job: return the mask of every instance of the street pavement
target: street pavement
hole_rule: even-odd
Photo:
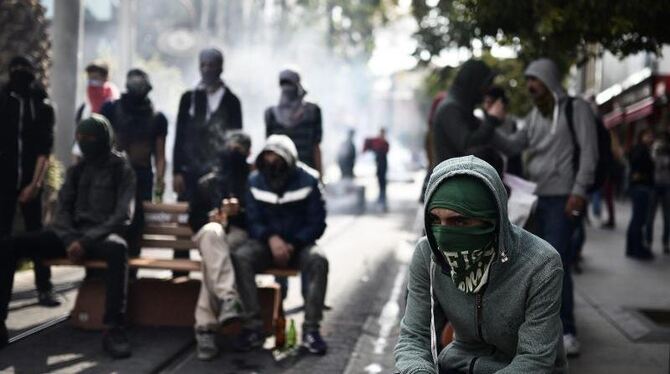
[[[389,186],[390,209],[388,213],[377,212],[372,201],[376,193],[371,178],[359,181],[367,186],[368,212],[362,215],[331,215],[328,219],[328,230],[320,242],[330,259],[330,274],[326,304],[331,308],[326,312],[322,328],[324,337],[329,344],[329,353],[325,356],[297,355],[276,363],[269,350],[245,354],[231,353],[228,341],[222,341],[223,354],[212,362],[197,361],[190,329],[132,329],[136,354],[132,360],[112,361],[100,353],[99,335],[75,330],[66,323],[13,345],[0,353],[0,372],[140,372],[266,373],[388,373],[393,371],[393,348],[397,340],[399,322],[403,312],[408,263],[418,236],[414,221],[417,209],[418,183],[396,183]],[[570,373],[615,374],[623,373],[660,374],[669,372],[670,345],[670,319],[660,320],[662,327],[655,326],[639,309],[670,310],[670,256],[660,255],[660,242],[655,242],[656,261],[640,262],[624,257],[625,230],[629,217],[630,205],[620,202],[617,209],[618,227],[613,231],[587,226],[587,241],[584,249],[583,273],[574,275],[575,287],[576,315],[582,348],[581,356],[570,360]],[[65,314],[76,296],[74,286],[83,273],[78,269],[56,268],[54,277],[68,300],[62,308],[48,309],[35,306],[32,293],[32,271],[25,272],[17,276],[17,292],[8,323],[13,336],[43,320]],[[290,289],[285,305],[289,319],[294,319],[299,328],[302,318],[299,277],[290,279]],[[656,237],[660,237],[661,220],[657,219]],[[260,282],[272,281],[261,277]]]

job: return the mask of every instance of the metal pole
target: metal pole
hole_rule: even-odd
[[[79,57],[79,42],[80,32],[83,28],[82,4],[80,0],[54,1],[53,34],[53,62],[51,74],[51,97],[56,107],[56,122],[55,153],[58,159],[67,165],[71,159],[71,149],[74,137],[77,78]]]

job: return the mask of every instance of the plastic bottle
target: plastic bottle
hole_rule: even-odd
[[[295,322],[292,318],[286,335],[286,348],[289,349],[295,348],[297,343],[297,335],[296,331]]]

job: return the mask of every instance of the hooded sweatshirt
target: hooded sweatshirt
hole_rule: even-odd
[[[493,135],[495,126],[501,123],[497,118],[486,116],[482,122],[473,115],[474,107],[482,101],[484,89],[490,84],[495,74],[484,62],[476,60],[469,60],[462,65],[445,99],[440,102],[430,125],[432,137],[432,155],[435,165],[449,158],[467,155],[469,150],[473,147],[487,144]]]
[[[552,115],[546,118],[535,106],[524,119],[526,125],[514,134],[507,135],[498,129],[493,137],[493,145],[510,157],[527,150],[527,171],[529,179],[537,184],[537,196],[559,196],[573,194],[587,198],[587,189],[593,184],[598,157],[598,147],[595,117],[587,102],[577,98],[573,98],[573,121],[576,140],[580,149],[579,168],[575,171],[573,161],[575,146],[566,117],[566,105],[570,99],[561,85],[558,69],[552,61],[546,58],[537,60],[530,64],[524,74],[535,77],[544,83],[553,95],[555,104]]]
[[[250,236],[265,243],[273,235],[278,235],[293,245],[299,250],[315,243],[324,233],[326,226],[326,209],[317,172],[298,161],[296,148],[291,139],[284,135],[274,135],[269,137],[263,149],[259,155],[259,160],[267,152],[273,152],[280,156],[289,166],[288,171],[289,175],[285,187],[280,191],[274,191],[261,173],[257,170],[252,173],[249,178],[249,191],[245,200],[246,204],[247,224]]]
[[[510,223],[507,217],[507,193],[495,169],[473,155],[444,161],[434,169],[427,187],[425,201],[430,201],[438,186],[447,179],[457,175],[468,175],[478,178],[489,188],[496,199],[499,222],[495,245],[496,253],[490,268],[486,287],[474,294],[467,294],[459,290],[452,280],[448,263],[439,251],[428,224],[425,229],[429,235],[419,240],[410,263],[407,304],[398,342],[395,348],[396,369],[403,374],[436,373],[440,370],[452,369],[464,373],[563,373],[567,371],[562,341],[562,329],[559,315],[563,272],[560,256],[547,242]],[[447,322],[451,322],[455,332],[453,341],[439,352],[437,345],[437,334]]]

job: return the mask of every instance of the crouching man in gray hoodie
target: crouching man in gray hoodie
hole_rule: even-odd
[[[532,62],[526,70],[527,88],[535,104],[524,120],[525,126],[515,134],[507,135],[498,130],[493,137],[493,145],[511,157],[525,150],[527,154],[526,168],[529,179],[537,184],[538,201],[536,211],[537,234],[552,245],[560,253],[564,269],[561,315],[566,353],[570,356],[579,354],[574,315],[573,287],[570,268],[574,255],[571,250],[571,237],[586,207],[587,189],[593,184],[598,157],[598,148],[595,118],[591,109],[585,101],[569,97],[561,86],[559,71],[553,61],[544,58]],[[570,111],[574,130],[574,138],[570,129],[568,118]]]

